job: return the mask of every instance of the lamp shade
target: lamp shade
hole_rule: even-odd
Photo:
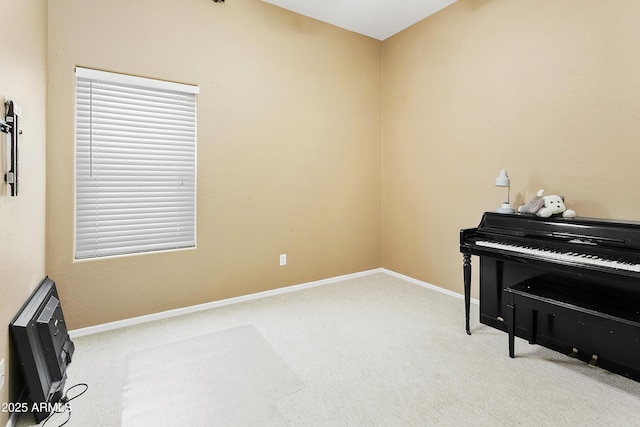
[[[507,174],[506,169],[502,169],[499,174],[495,181],[495,186],[500,187],[507,187],[507,201],[503,203],[496,211],[496,212],[500,213],[511,214],[515,213],[515,211],[510,205],[510,180]]]
[[[502,169],[499,174],[495,181],[495,186],[502,187],[509,187],[510,185],[510,180],[505,169]]]

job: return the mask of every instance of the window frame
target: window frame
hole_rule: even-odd
[[[197,104],[198,86],[79,67],[75,67],[74,154],[74,260],[79,261],[196,248],[197,239]],[[124,209],[133,212],[131,201],[144,202],[146,198],[162,198],[161,211],[141,215],[145,208],[140,208],[133,214],[122,213],[133,227],[131,232],[121,229],[123,221],[112,221],[107,228],[112,235],[127,236],[113,238],[121,245],[110,249],[105,242],[104,224],[99,227],[101,211],[109,202],[96,202],[96,214],[79,213],[85,206],[86,194],[94,194],[96,200],[114,200],[105,195],[109,190],[118,192],[118,201],[125,200]],[[89,94],[98,92],[92,92],[94,85],[107,92],[124,93],[127,97],[109,98],[110,109],[115,104],[116,116],[125,118],[107,120],[118,125],[118,129],[130,129],[116,137],[103,136],[113,130],[113,126],[97,119],[104,104],[101,96],[90,97],[87,104],[84,86],[90,85]],[[99,144],[110,149],[112,154],[107,154],[102,179],[93,177],[94,157]],[[140,115],[150,116],[150,122],[143,122],[148,132],[136,129],[147,117],[138,120],[137,113],[125,115],[125,102],[139,108]],[[183,123],[180,115],[158,122],[160,116],[176,105],[185,118]],[[135,172],[107,171],[108,165],[116,165],[135,170]],[[171,228],[169,218],[176,218],[175,241],[166,230]],[[133,196],[136,179],[131,179],[131,173],[141,176],[137,196]],[[164,227],[165,231],[158,231],[156,243],[150,243],[154,233],[148,232],[150,228],[160,230]],[[148,102],[146,94],[152,95],[155,106]],[[95,231],[86,231],[92,222],[96,224]],[[136,219],[135,217],[156,217],[157,223],[150,219]],[[162,100],[168,97],[167,104],[157,102],[156,95]],[[129,139],[137,154],[126,154],[131,149]],[[141,236],[138,244],[131,243],[137,240],[129,234]],[[149,186],[164,187],[160,190],[149,190]],[[104,131],[99,137],[93,126]],[[167,202],[175,199],[176,205],[167,206]],[[91,169],[89,177],[82,167]],[[87,163],[86,152],[87,148],[91,153]],[[113,180],[123,183],[113,185]],[[87,190],[87,185],[97,188]],[[92,234],[96,243],[90,242]],[[94,214],[95,219],[86,220]],[[79,223],[84,229],[79,232]],[[186,98],[184,107],[180,103]],[[116,146],[124,147],[120,152]],[[163,183],[171,180],[169,186]],[[93,123],[101,123],[101,128]],[[107,176],[112,173],[116,178]],[[188,213],[176,213],[182,210]],[[156,184],[156,179],[163,184]],[[113,159],[119,156],[122,160]]]

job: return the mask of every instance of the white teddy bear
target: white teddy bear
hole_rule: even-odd
[[[517,209],[519,213],[524,213],[535,214],[540,217],[546,218],[556,214],[561,214],[565,218],[572,218],[576,216],[575,210],[567,209],[564,203],[564,197],[559,195],[542,196],[544,190],[540,189],[535,197],[526,205],[521,206]]]

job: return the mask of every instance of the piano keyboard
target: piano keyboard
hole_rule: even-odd
[[[591,265],[635,272],[640,272],[640,264],[630,263],[602,258],[595,255],[586,254],[575,252],[564,252],[525,246],[508,244],[489,241],[477,241],[475,245],[504,250],[512,252],[533,255],[553,260],[578,263],[586,265]]]

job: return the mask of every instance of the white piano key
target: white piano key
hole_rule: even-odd
[[[555,250],[550,250],[526,246],[517,245],[488,241],[477,241],[475,245],[504,250],[519,253],[529,254],[539,256],[553,260],[558,260],[578,263],[636,272],[640,272],[640,264],[636,264],[628,262],[615,260],[606,259],[592,254],[578,253],[573,251],[569,252],[562,252]]]

